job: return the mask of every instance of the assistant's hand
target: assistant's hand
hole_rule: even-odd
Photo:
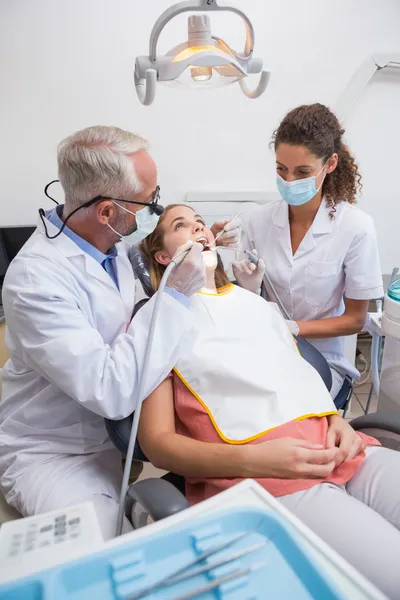
[[[336,461],[339,450],[335,447],[326,449],[321,445],[317,445],[303,440],[288,438],[282,438],[247,447],[249,460],[249,476],[257,477],[287,479],[324,479],[330,475],[336,466]]]
[[[329,425],[326,442],[326,448],[331,449],[336,447],[339,451],[336,461],[336,466],[338,466],[347,460],[350,460],[359,454],[364,449],[364,445],[361,438],[346,420],[338,415],[334,415],[328,418]]]
[[[203,246],[202,244],[189,241],[177,249],[172,260],[176,261],[177,265],[170,275],[167,283],[168,287],[176,290],[187,296],[191,296],[200,290],[205,286],[206,276],[205,264],[202,256]]]
[[[231,247],[237,247],[240,243],[241,235],[242,221],[239,217],[231,221],[229,220],[220,221],[216,222],[211,226],[211,230],[214,236],[214,237],[219,233],[225,228],[225,233],[217,240],[216,245]]]
[[[295,321],[291,320],[285,320],[286,323],[292,335],[297,336],[299,333],[299,327],[297,323]]]
[[[232,264],[233,272],[236,280],[240,286],[254,293],[259,294],[265,269],[265,264],[263,260],[259,258],[257,266],[248,260],[239,261]],[[257,254],[255,250],[253,250],[253,254]]]

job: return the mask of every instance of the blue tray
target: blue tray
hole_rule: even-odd
[[[225,555],[229,555],[245,549],[264,541],[265,545],[254,552],[211,571],[170,587],[163,586],[158,591],[146,596],[146,600],[171,600],[230,572],[261,563],[261,567],[239,579],[225,583],[216,590],[199,596],[204,600],[260,600],[268,598],[275,600],[306,600],[315,599],[334,600],[343,599],[319,566],[315,564],[303,546],[301,539],[281,517],[265,509],[242,508],[221,511],[190,521],[185,521],[168,529],[145,538],[133,539],[125,544],[96,553],[7,584],[0,586],[0,600],[127,600],[129,596],[173,572],[178,568],[190,562],[209,548],[229,540],[243,532],[250,532],[233,545],[207,560],[213,562]]]

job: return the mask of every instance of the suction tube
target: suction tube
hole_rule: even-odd
[[[133,421],[129,441],[124,470],[122,483],[119,502],[119,508],[117,520],[116,536],[121,535],[125,510],[125,500],[129,485],[129,477],[136,443],[138,427],[141,411],[145,386],[149,365],[155,330],[163,298],[164,290],[169,276],[176,265],[183,261],[190,249],[170,263],[166,269],[157,292],[146,345],[144,357],[143,368],[140,381],[138,395],[139,401],[134,413]]]

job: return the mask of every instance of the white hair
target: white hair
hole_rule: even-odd
[[[71,212],[97,196],[113,198],[130,199],[132,195],[141,191],[141,183],[138,178],[131,158],[133,154],[141,150],[148,150],[149,144],[145,139],[133,133],[115,127],[103,126],[93,126],[74,133],[61,142],[58,147],[58,167],[59,179],[65,193],[65,208],[67,213]]]

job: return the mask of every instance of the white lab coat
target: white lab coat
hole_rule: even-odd
[[[329,217],[330,209],[323,200],[312,225],[302,241],[295,255],[292,254],[288,213],[288,205],[282,200],[256,208],[251,214],[245,226],[244,248],[255,249],[265,262],[267,271],[284,306],[294,321],[305,321],[340,316],[344,311],[344,296],[350,299],[365,300],[380,298],[384,292],[375,231],[372,218],[354,206],[344,202],[337,205],[333,221]],[[344,337],[321,339],[309,339],[311,343],[322,352],[332,367],[341,374],[357,378],[359,374],[355,367],[344,356]],[[274,300],[272,293],[269,297]]]
[[[43,503],[35,501],[41,496],[52,493],[53,489],[67,474],[79,471],[79,480],[71,480],[68,486],[60,487],[60,506],[66,505],[65,494],[80,500],[85,499],[85,493],[103,493],[116,497],[117,479],[111,472],[103,476],[93,468],[93,458],[104,452],[107,457],[113,447],[105,429],[104,418],[121,419],[132,413],[138,401],[138,387],[154,300],[150,300],[131,321],[135,300],[135,279],[126,251],[122,246],[116,260],[120,292],[103,267],[63,234],[51,241],[45,237],[43,226],[39,221],[38,228],[8,269],[3,288],[3,301],[6,320],[6,344],[11,357],[3,369],[3,392],[0,407],[0,485],[8,501],[26,514],[42,510]],[[190,339],[190,310],[165,293],[155,334],[149,374],[145,394],[145,398],[163,381],[175,364],[183,345],[183,338]],[[47,220],[48,231],[52,235],[59,230]],[[115,465],[116,472],[120,472],[120,458]]]

